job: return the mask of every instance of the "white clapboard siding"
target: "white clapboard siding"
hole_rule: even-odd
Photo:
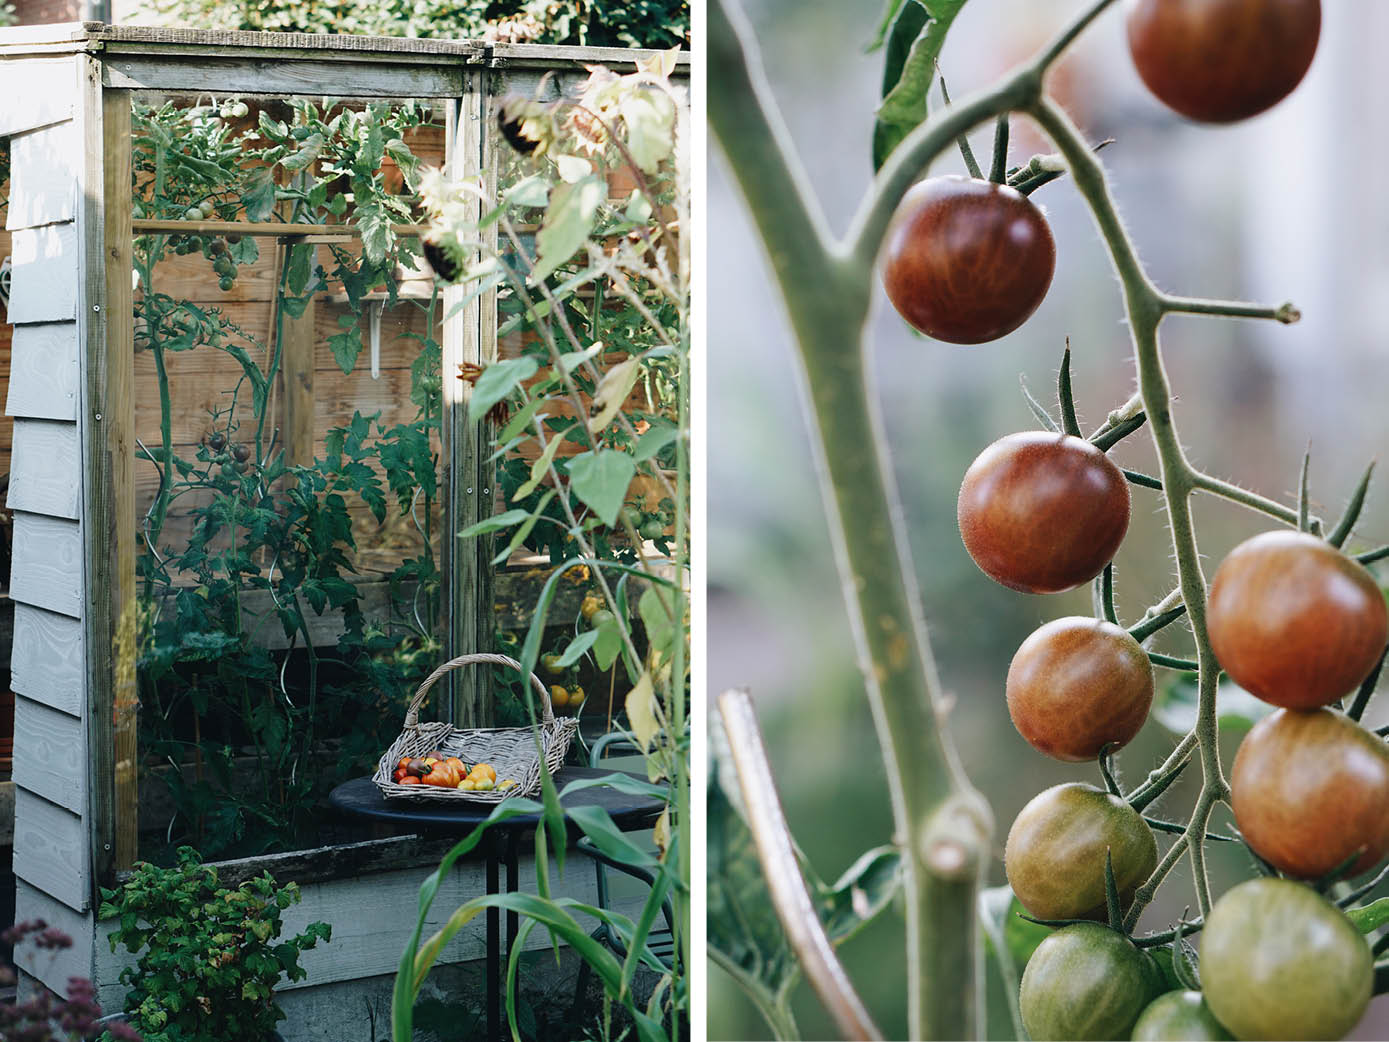
[[[65,994],[69,977],[92,978],[94,971],[95,926],[91,912],[76,911],[20,879],[16,887],[16,921],[41,919],[51,927],[55,927],[71,938],[74,944],[69,948],[56,950],[39,950],[31,943],[26,943],[15,950],[16,963],[27,973],[55,992]],[[121,992],[111,1008],[120,1009],[123,997]]]
[[[75,120],[64,121],[11,137],[11,182],[6,228],[13,230],[69,221],[74,218],[77,192],[77,173],[82,161],[82,143]]]
[[[394,973],[415,922],[420,884],[434,869],[427,867],[301,885],[302,901],[283,912],[283,936],[298,934],[312,921],[328,922],[332,928],[332,942],[302,954],[300,962],[307,976],[298,982],[281,981],[276,990],[286,991]],[[486,892],[485,867],[481,861],[463,861],[441,884],[422,936],[427,937],[438,930],[462,903]],[[596,905],[596,884],[592,861],[573,851],[562,877],[552,871],[553,894]],[[136,957],[122,949],[111,954],[106,938],[113,924],[98,923],[97,974],[102,999],[118,1000],[122,992],[112,986],[124,966],[133,964]],[[461,930],[440,955],[439,964],[481,960],[486,956],[486,912],[481,912]],[[534,859],[522,858],[519,863],[519,892],[537,892]],[[646,892],[639,897],[613,900],[611,909],[634,919],[639,913]],[[551,947],[548,932],[539,927],[532,931],[524,947],[530,952]],[[579,918],[596,929],[597,922]],[[505,888],[504,869],[500,880]]]
[[[11,666],[11,687],[14,692],[74,716],[82,716],[85,708],[85,670],[83,626],[78,619],[19,603],[14,606],[14,630]]]
[[[17,326],[13,331],[10,378],[6,407],[7,416],[75,421],[77,417],[77,400],[79,376],[76,321],[67,321]]]
[[[12,236],[12,262],[11,287],[8,317],[13,324],[70,320],[75,318],[81,253],[74,224],[67,223],[15,231]]]
[[[88,831],[82,817],[27,790],[20,785],[16,789],[14,857],[13,870],[16,875],[74,910],[83,911],[89,907],[91,880],[88,850]],[[77,770],[86,765],[74,765]]]
[[[45,61],[31,61],[5,60],[0,63],[0,96],[5,102],[0,107],[0,136],[12,135],[71,118],[77,93],[76,61],[70,57]]]
[[[82,476],[77,424],[66,421],[15,419],[14,426],[10,481],[6,505],[13,510],[77,520],[79,516]]]
[[[16,602],[50,610],[81,619],[84,600],[83,589],[83,550],[80,524],[73,521],[17,511],[14,515],[10,597]]]
[[[88,802],[88,781],[86,741],[82,719],[46,707],[41,703],[20,696],[15,699],[13,778],[17,785],[79,815],[85,814]]]

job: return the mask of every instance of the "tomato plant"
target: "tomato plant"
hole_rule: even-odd
[[[1184,990],[1168,992],[1155,999],[1142,1013],[1133,1027],[1130,1037],[1134,1042],[1224,1042],[1234,1038],[1215,1016],[1199,991]]]
[[[884,244],[883,286],[898,312],[917,330],[936,339],[959,344],[977,344],[1002,337],[1024,324],[1044,299],[1055,268],[1055,244],[1044,216],[1028,198],[1011,187],[977,179],[949,176],[925,180],[904,197]]]
[[[1127,1039],[1138,1017],[1161,991],[1162,977],[1152,957],[1135,946],[1122,932],[1097,924],[1074,924],[1057,931],[1042,942],[1028,962],[1020,987],[1020,1009],[1023,1022],[1033,1042],[1048,1040]]]
[[[1232,806],[1241,835],[1260,856],[1282,872],[1302,879],[1318,879],[1351,862],[1345,874],[1354,876],[1375,866],[1389,851],[1389,745],[1341,713],[1329,708],[1307,712],[1279,711],[1259,722],[1242,741],[1231,771]]]
[[[1320,36],[1321,0],[1129,0],[1126,34],[1134,64],[1147,87],[1166,105],[1183,115],[1202,122],[1227,123],[1253,117],[1278,103],[1295,89],[1312,63]]]
[[[1383,597],[1362,565],[1389,558],[1389,547],[1347,551],[1367,495],[1368,471],[1337,521],[1313,516],[1305,463],[1296,505],[1259,494],[1202,470],[1178,429],[1160,332],[1169,315],[1296,323],[1298,308],[1175,294],[1156,285],[1126,228],[1098,150],[1042,85],[1068,47],[1113,5],[1092,0],[1038,54],[965,100],[950,101],[938,68],[943,46],[963,2],[889,0],[877,36],[886,64],[871,151],[877,173],[845,235],[832,237],[822,221],[759,72],[753,34],[730,0],[710,4],[710,122],[763,241],[796,337],[850,627],[884,758],[904,895],[908,1038],[976,1038],[977,944],[987,938],[1017,1037],[1124,1038],[1158,993],[1143,984],[1144,949],[1169,952],[1176,995],[1152,1011],[1154,1034],[1219,1033],[1199,1002],[1236,1037],[1282,1037],[1287,1030],[1339,1037],[1359,1019],[1374,984],[1389,992],[1389,966],[1325,897],[1288,880],[1263,880],[1230,890],[1216,905],[1206,848],[1238,842],[1254,855],[1284,842],[1328,867],[1316,880],[1325,889],[1376,857],[1388,811],[1375,754],[1349,737],[1339,763],[1316,718],[1284,759],[1299,768],[1274,784],[1239,782],[1277,722],[1257,734],[1231,785],[1220,747],[1220,672],[1267,702],[1305,713],[1355,692],[1343,716],[1355,728],[1374,692],[1389,630]],[[1065,354],[1053,410],[1026,395],[1040,428],[988,445],[964,475],[956,513],[963,545],[986,575],[1021,593],[1058,593],[1090,583],[1094,618],[1046,624],[1019,648],[1006,684],[1017,730],[1046,755],[1096,763],[1105,789],[1077,782],[1046,788],[1013,821],[1003,857],[1009,887],[978,893],[992,852],[992,826],[943,722],[947,707],[922,617],[895,475],[906,468],[888,445],[867,342],[875,269],[898,313],[915,329],[946,342],[979,343],[1020,327],[1047,293],[1056,257],[1050,230],[1028,195],[1067,176],[1093,217],[1121,289],[1139,387],[1085,436]],[[1222,122],[1255,115],[1294,90],[1312,60],[1320,30],[1320,6],[1300,0],[1129,0],[1129,39],[1135,62],[1155,94],[1192,118]],[[796,893],[803,869],[774,800],[745,800],[742,858],[720,851],[721,962],[755,999],[780,1037],[795,1034],[785,995],[798,958],[844,1037],[883,1037],[833,956],[834,916],[806,916],[816,893]],[[1140,591],[1139,568],[1126,578],[1148,608],[1121,621],[1114,558],[1128,531],[1131,484],[1155,496],[1169,537],[1149,555],[1175,563],[1175,587]],[[1114,754],[1142,725],[1153,700],[1154,668],[1177,670],[1195,690],[1191,718],[1164,759],[1124,785]],[[1237,548],[1209,586],[1192,501],[1216,496],[1288,529]],[[715,774],[736,777],[744,793],[766,793],[774,781],[744,694],[719,699],[726,750]],[[1195,914],[1164,930],[1134,932],[1177,866],[1188,868]],[[1014,901],[1056,931],[1023,969],[1003,923]],[[1015,114],[1030,119],[1056,150],[1010,166],[1010,124]],[[1262,800],[1267,824],[1233,836],[1215,814],[1232,800]],[[1140,430],[1152,441],[1154,473],[1119,468],[1107,453]],[[1384,929],[1371,895],[1383,876],[1336,898],[1370,933]],[[1182,812],[1148,810],[1184,774],[1193,783]],[[1263,885],[1276,887],[1259,920],[1227,911]],[[1280,989],[1285,967],[1318,960],[1307,979],[1263,1003],[1260,989]],[[991,122],[995,132],[986,181],[969,136]],[[934,162],[958,148],[970,178],[931,177]],[[1366,761],[1357,793],[1322,814],[1348,782],[1336,772]],[[1205,929],[1200,983],[1183,933]],[[770,906],[779,921],[734,922],[734,910]],[[1303,1001],[1303,1013],[1280,1024],[1276,1009]]]
[[[1236,683],[1269,703],[1295,709],[1310,709],[1330,703],[1356,688],[1376,665],[1389,639],[1389,618],[1383,593],[1365,568],[1323,540],[1304,532],[1278,531],[1257,535],[1236,547],[1219,566],[1212,581],[1208,609],[1211,642],[1218,661]]]
[[[1036,918],[1050,920],[1098,917],[1104,913],[1106,901],[1105,864],[1108,853],[1121,902],[1127,904],[1137,886],[1149,876],[1158,862],[1155,836],[1140,814],[1118,798],[1083,783],[1067,783],[1043,790],[1022,809],[1009,831],[1004,859],[1008,881],[1024,908]]]
[[[989,445],[967,469],[959,494],[957,514],[962,539],[972,558],[985,573],[1005,586],[1027,593],[1057,593],[1083,585],[1101,572],[1121,544],[1129,524],[1130,498],[1124,474],[1096,446],[1077,437],[1040,431],[1011,434]]]
[[[1108,745],[1114,749],[1127,745],[1147,719],[1154,692],[1153,669],[1143,648],[1127,631],[1112,623],[1087,617],[1071,617],[1052,621],[1032,633],[1015,654],[1007,675],[1006,694],[1010,715],[1020,734],[1039,751],[1058,759],[1077,762],[1095,760]]]
[[[1304,884],[1276,878],[1259,878],[1237,885],[1220,898],[1208,917],[1200,942],[1203,991],[1213,1013],[1236,1037],[1244,1039],[1341,1039],[1356,1025],[1368,1005],[1373,987],[1374,970],[1370,947],[1341,911]]]

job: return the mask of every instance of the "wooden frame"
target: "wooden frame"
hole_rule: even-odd
[[[10,506],[15,513],[13,681],[17,731],[31,747],[54,754],[15,757],[15,864],[22,904],[72,934],[77,944],[63,965],[38,960],[25,969],[56,988],[70,971],[93,976],[105,947],[95,916],[99,886],[110,886],[135,857],[137,833],[134,403],[131,236],[165,226],[131,217],[131,93],[317,95],[328,82],[340,98],[443,98],[449,101],[448,162],[495,179],[491,99],[500,81],[531,85],[549,70],[583,71],[587,63],[629,68],[643,51],[490,45],[476,42],[151,29],[77,23],[0,30],[0,86],[9,100],[0,114],[0,136],[12,137],[15,175],[7,221],[15,240],[10,320],[16,325],[8,413],[16,418]],[[468,422],[464,384],[445,409],[446,529],[455,533],[494,510],[484,425]],[[491,638],[493,588],[490,544],[444,540],[451,605],[450,654]],[[444,371],[463,361],[486,361],[496,345],[495,292],[481,296],[444,326]],[[286,340],[303,339],[310,357],[286,360],[287,425],[295,453],[312,433],[312,322],[286,323]],[[282,866],[305,878],[389,870],[361,852],[346,856],[333,849],[292,855]],[[200,222],[200,230],[263,234],[284,241],[343,241],[357,232],[305,225]],[[464,724],[478,723],[485,676],[469,670],[442,711]],[[391,841],[395,869],[411,872],[407,847],[429,862],[438,851]],[[88,749],[90,769],[83,775],[52,770],[76,748]],[[38,156],[51,166],[24,181]],[[464,294],[450,289],[443,314]]]

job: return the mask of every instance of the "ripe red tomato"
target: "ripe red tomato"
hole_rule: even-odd
[[[1238,545],[1217,569],[1211,587],[1208,609],[1209,633],[1217,660],[1236,683],[1270,704],[1295,709],[1308,709],[1326,705],[1357,687],[1375,666],[1389,639],[1389,618],[1384,597],[1368,570],[1324,541],[1304,532],[1282,531],[1260,534]]]
[[[1201,122],[1225,123],[1246,119],[1268,109],[1292,92],[1309,68],[1317,48],[1321,22],[1320,0],[1129,0],[1127,30],[1130,51],[1141,78],[1158,99],[1181,114]]]
[[[1369,870],[1389,852],[1389,745],[1341,713],[1327,708],[1307,712],[1279,711],[1260,721],[1245,737],[1236,756],[1230,778],[1232,805],[1238,828],[1253,849],[1283,873],[1306,879],[1319,879],[1362,851],[1349,872],[1351,876]]]
[[[1124,474],[1098,448],[1081,438],[1035,430],[1008,435],[988,446],[967,469],[959,494],[957,516],[964,545],[979,568],[1005,586],[1027,593],[1054,593],[1076,588],[1097,576],[1114,556],[1126,533],[1130,514],[1130,497]]]
[[[1137,887],[1150,876],[1157,863],[1157,845],[1151,830],[1139,813],[1118,798],[1084,783],[1067,783],[1042,791],[1023,808],[1010,829],[1005,850],[1005,872],[1016,896],[1032,916],[1041,919],[1097,918],[1105,914],[1105,858],[1109,850],[1122,903],[1129,904]]]
[[[1140,1015],[1163,990],[1162,976],[1154,960],[1119,932],[1099,924],[1072,924],[1056,931],[1041,943],[1028,962],[1021,981],[1018,1009],[1031,1040],[1088,1040],[1127,1039]]]
[[[1013,658],[1007,677],[1006,694],[1010,715],[1017,730],[1034,748],[1057,759],[1076,762],[1094,760],[1107,743],[1121,748],[1135,736],[1147,718],[1154,694],[1153,670],[1145,651],[1126,630],[1109,622],[1088,617],[1068,617],[1045,624],[1026,639]]]
[[[977,344],[999,338],[1021,326],[1042,302],[1050,285],[1055,265],[1055,248],[1050,229],[1040,210],[1025,196],[1011,188],[986,181],[955,176],[926,179],[907,192],[888,231],[884,248],[883,281],[887,294],[902,317],[917,330],[939,340],[961,344]]]
[[[1290,880],[1268,877],[1248,881],[1231,889],[1215,903],[1200,937],[1200,970],[1205,998],[1216,1018],[1239,1039],[1341,1040],[1357,1024],[1370,1001],[1374,977],[1372,956],[1366,940],[1339,910],[1307,886]]]
[[[1171,991],[1154,1000],[1143,1012],[1134,1026],[1130,1038],[1135,1042],[1177,1042],[1182,1039],[1191,1042],[1227,1042],[1234,1038],[1215,1017],[1199,991]]]

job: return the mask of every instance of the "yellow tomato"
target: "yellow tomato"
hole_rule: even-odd
[[[565,688],[559,685],[552,685],[550,689],[550,694],[552,706],[557,709],[563,708],[568,704],[569,698],[569,693]]]
[[[493,780],[484,777],[475,783],[475,790],[480,791],[489,791],[494,788],[494,784]]]
[[[571,707],[576,708],[582,705],[586,699],[586,695],[583,688],[577,685],[569,690],[568,705]]]
[[[460,781],[457,786],[458,789],[466,791],[474,791],[476,788],[476,783],[472,778],[467,778]]]
[[[604,603],[602,598],[596,594],[590,593],[583,598],[580,610],[582,616],[586,622],[591,620],[593,615],[602,608]]]
[[[485,763],[480,763],[473,768],[473,774],[485,776],[492,782],[496,781],[496,773],[495,769],[492,765]]]

